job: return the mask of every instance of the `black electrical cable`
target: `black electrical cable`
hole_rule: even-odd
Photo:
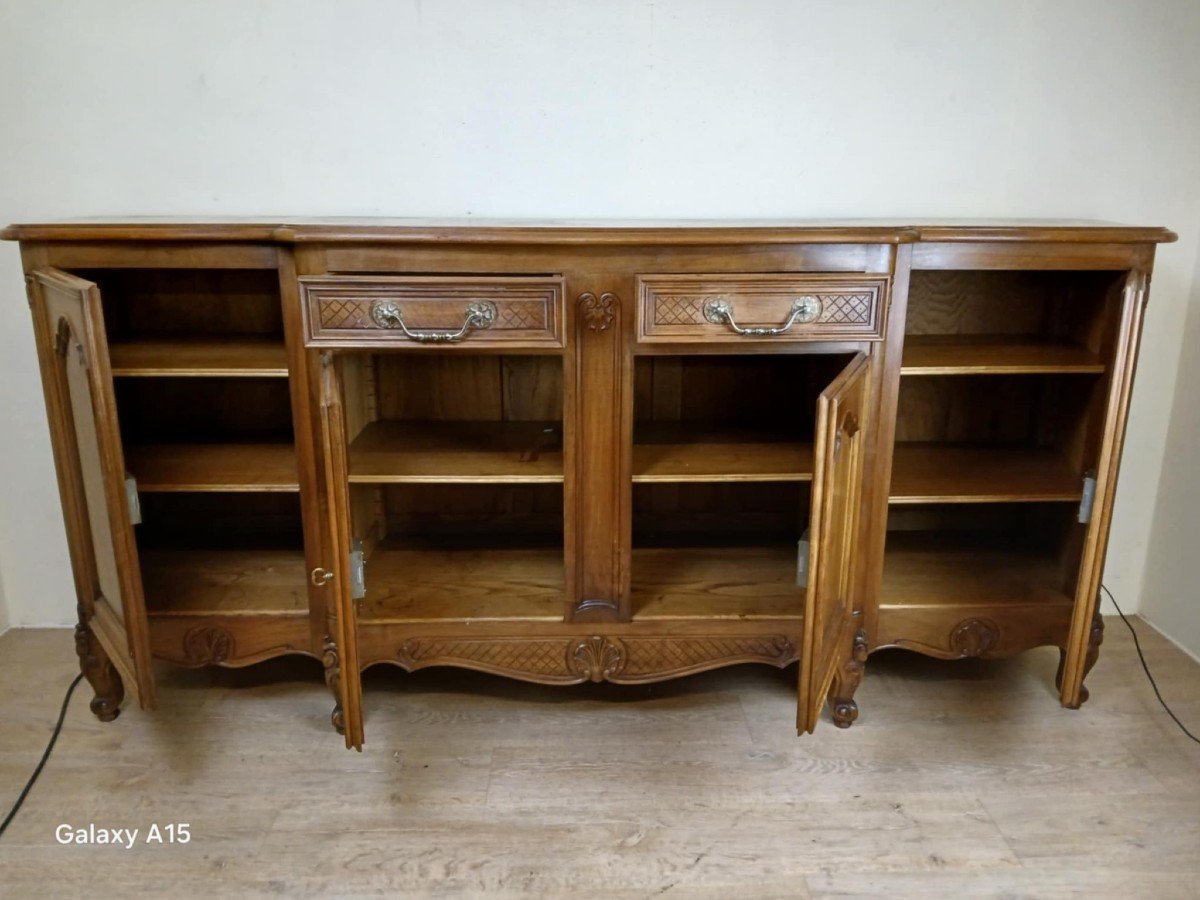
[[[40,760],[0,827],[1,837],[18,812],[46,764],[60,734],[65,718],[69,703],[74,691],[84,677],[81,672],[75,678],[67,689],[56,725]]]
[[[1154,678],[1151,673],[1144,655],[1136,632],[1132,624],[1120,608],[1110,590],[1102,584],[1101,588],[1111,601],[1118,614],[1131,633],[1140,662],[1159,702],[1167,713],[1188,738],[1197,743],[1200,743],[1200,739],[1190,731],[1171,709],[1164,699]]]
[[[82,673],[77,675],[68,688],[62,704],[59,716],[49,741],[37,766],[22,790],[10,811],[0,825],[1,837],[18,812],[46,764],[60,734],[71,697],[74,691],[83,678]],[[1159,702],[1167,713],[1186,736],[1196,743],[1200,741],[1182,722],[1165,701],[1151,672],[1143,652],[1135,628],[1120,608],[1111,591],[1102,584],[1101,588],[1111,601],[1118,614],[1132,635],[1136,651],[1144,671]]]

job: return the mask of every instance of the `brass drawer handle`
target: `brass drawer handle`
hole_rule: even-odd
[[[321,568],[315,568],[311,573],[310,577],[313,585],[317,587],[323,587],[334,579],[334,573]]]
[[[735,333],[745,336],[767,336],[778,335],[788,332],[796,323],[810,323],[818,318],[822,310],[821,299],[812,295],[806,295],[797,298],[793,303],[787,318],[781,325],[774,327],[740,327],[734,319],[732,305],[726,298],[714,297],[704,301],[703,312],[705,319],[712,324],[725,324]]]
[[[390,329],[399,328],[409,340],[424,343],[452,343],[460,341],[466,337],[474,330],[483,330],[489,328],[494,322],[497,314],[495,305],[488,301],[473,302],[468,304],[466,317],[463,324],[457,331],[445,330],[411,330],[404,321],[402,312],[398,304],[389,300],[376,300],[371,309],[371,317],[377,326]]]

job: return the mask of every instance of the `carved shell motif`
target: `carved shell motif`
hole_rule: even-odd
[[[234,638],[230,632],[221,627],[209,625],[201,625],[188,629],[183,638],[183,646],[185,657],[190,665],[210,665],[225,662],[234,654]]]
[[[996,623],[988,619],[972,618],[960,622],[951,632],[949,642],[951,649],[961,657],[980,657],[985,655],[996,646],[999,640],[1000,631]]]
[[[618,641],[613,641],[603,636],[593,635],[574,644],[568,652],[568,668],[580,677],[595,682],[603,681],[616,675],[624,668],[627,657],[624,646]]]

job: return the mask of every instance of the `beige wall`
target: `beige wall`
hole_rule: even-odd
[[[748,0],[444,0],[316,3],[221,0],[193,4],[122,0],[93,4],[55,0],[11,0],[0,7],[0,120],[6,157],[0,171],[0,220],[96,214],[355,214],[521,216],[899,216],[1093,216],[1176,228],[1184,240],[1160,251],[1106,580],[1131,609],[1138,606],[1200,228],[1200,3],[1177,2],[943,2]],[[69,622],[73,603],[29,325],[15,247],[0,249],[0,555],[11,620],[16,624]],[[1176,511],[1195,524],[1194,502]],[[1186,470],[1168,476],[1193,485]]]

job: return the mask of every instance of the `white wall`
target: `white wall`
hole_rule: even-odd
[[[0,636],[10,627],[10,622],[8,605],[6,601],[3,586],[3,568],[2,561],[0,561]]]
[[[1165,455],[1143,583],[1141,613],[1157,627],[1200,659],[1200,573],[1193,568],[1200,545],[1200,398],[1196,395],[1200,381],[1200,254],[1197,255],[1190,306],[1183,332],[1183,357],[1178,372],[1178,384],[1166,442]],[[1200,163],[1198,159],[1196,178],[1200,181]]]
[[[1129,607],[1137,607],[1200,228],[1200,3],[1179,2],[962,2],[743,0],[451,0],[310,3],[219,0],[206,2],[9,0],[0,9],[0,119],[5,157],[0,173],[0,220],[96,214],[356,214],[518,216],[899,216],[1093,216],[1176,228],[1183,240],[1160,253],[1108,566],[1107,581]],[[0,550],[12,621],[17,624],[71,621],[73,605],[30,330],[15,247],[0,248],[0,480]],[[1195,504],[1178,512],[1195,527]]]

